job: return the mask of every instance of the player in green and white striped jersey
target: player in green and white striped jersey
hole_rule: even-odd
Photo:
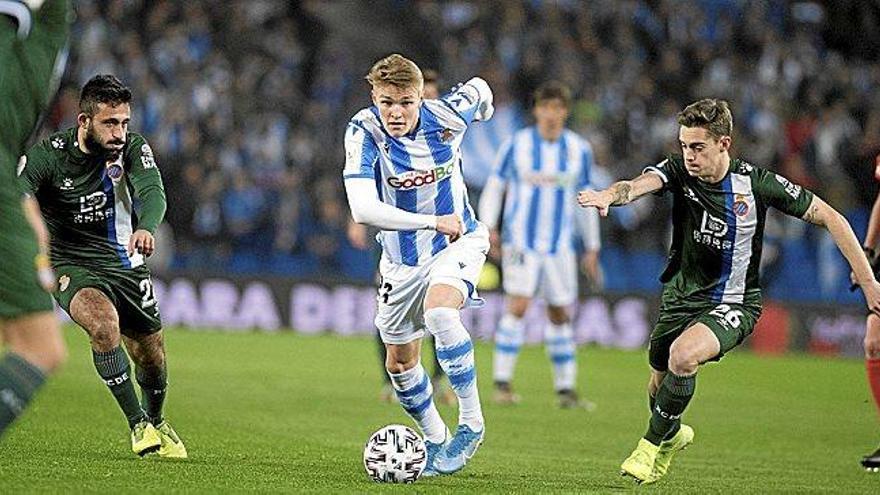
[[[659,317],[650,337],[649,359],[652,370],[649,385],[651,418],[648,430],[633,453],[621,466],[621,473],[644,483],[654,482],[666,473],[673,455],[693,441],[694,430],[679,420],[694,393],[697,369],[705,362],[717,360],[742,342],[752,331],[761,311],[761,292],[758,272],[766,211],[771,207],[827,229],[852,268],[856,280],[863,289],[869,309],[874,312],[880,311],[880,287],[856,237],[845,218],[813,193],[772,172],[730,156],[732,117],[726,100],[704,99],[687,106],[678,116],[681,156],[671,156],[629,181],[621,181],[602,191],[583,190],[577,199],[582,207],[596,207],[602,216],[607,215],[610,206],[624,205],[651,192],[671,193],[673,197],[673,238],[668,265],[660,280],[664,283]]]

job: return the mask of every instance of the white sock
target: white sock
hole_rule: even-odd
[[[555,391],[568,390],[575,390],[577,367],[576,360],[576,348],[573,337],[573,331],[570,323],[556,325],[550,322],[545,336],[547,352],[553,364],[554,385]]]
[[[442,444],[446,439],[446,433],[447,429],[433,401],[433,388],[420,362],[414,368],[397,374],[388,372],[393,387],[400,403],[409,416],[413,418],[427,440],[433,443]]]
[[[524,340],[524,325],[523,320],[509,313],[505,313],[501,319],[497,330],[495,334],[495,347],[493,357],[493,380],[496,382],[504,382],[508,383],[512,381],[519,352]]]
[[[425,312],[425,321],[427,329],[435,336],[436,351],[439,363],[448,376],[459,402],[459,424],[465,424],[475,431],[482,431],[484,422],[477,385],[474,357],[473,345],[469,334],[462,324],[458,310],[450,308],[431,308]]]

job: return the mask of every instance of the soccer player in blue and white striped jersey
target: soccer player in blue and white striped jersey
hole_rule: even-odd
[[[493,243],[499,242],[496,227],[502,204],[502,195],[506,192],[501,240],[504,287],[507,298],[507,308],[496,332],[493,377],[496,389],[495,400],[500,403],[516,403],[519,399],[510,386],[524,333],[523,318],[534,296],[541,294],[546,302],[550,323],[544,334],[549,356],[553,364],[554,384],[561,407],[593,407],[592,403],[579,399],[576,390],[576,371],[575,346],[568,307],[577,299],[577,264],[574,242],[575,223],[579,223],[585,249],[583,264],[588,275],[596,282],[600,277],[598,255],[600,244],[597,212],[576,209],[576,192],[590,183],[593,154],[590,144],[565,126],[571,99],[569,88],[552,80],[536,89],[534,113],[536,124],[519,130],[501,147],[493,172],[481,196],[480,215],[492,231]]]
[[[376,62],[367,76],[374,105],[359,112],[349,122],[345,137],[346,160],[343,175],[353,220],[382,229],[378,236],[383,251],[380,266],[381,281],[375,322],[387,350],[386,368],[399,401],[425,435],[429,459],[423,475],[458,472],[481,444],[485,428],[477,387],[473,348],[470,336],[460,320],[461,307],[482,304],[474,289],[489,247],[488,229],[477,221],[462,178],[460,143],[471,122],[489,119],[493,112],[491,89],[483,79],[473,78],[437,100],[423,100],[423,75],[416,64],[396,53]],[[455,435],[451,437],[433,402],[433,388],[420,362],[419,347],[426,328],[435,338],[436,353],[459,401],[459,421]]]

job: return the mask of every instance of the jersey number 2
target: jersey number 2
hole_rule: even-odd
[[[142,294],[141,305],[142,308],[148,308],[154,306],[156,303],[153,286],[150,279],[142,279],[139,284],[139,287]]]
[[[384,304],[388,304],[390,293],[393,289],[392,285],[389,283],[383,281],[380,283],[379,296],[382,300]]]

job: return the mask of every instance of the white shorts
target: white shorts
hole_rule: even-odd
[[[477,296],[476,287],[489,247],[488,229],[481,224],[478,229],[451,244],[424,264],[416,266],[392,263],[384,256],[380,259],[379,270],[381,278],[377,299],[378,305],[375,323],[383,342],[387,344],[405,344],[424,336],[424,298],[430,286],[440,284],[452,285],[461,292],[465,300],[465,306],[482,306],[482,300]]]
[[[577,296],[577,265],[576,254],[571,250],[563,250],[553,255],[545,255],[537,253],[519,250],[511,246],[503,246],[502,251],[503,286],[506,294],[511,295],[532,298],[540,294],[549,305],[558,306],[567,306],[574,302]]]

